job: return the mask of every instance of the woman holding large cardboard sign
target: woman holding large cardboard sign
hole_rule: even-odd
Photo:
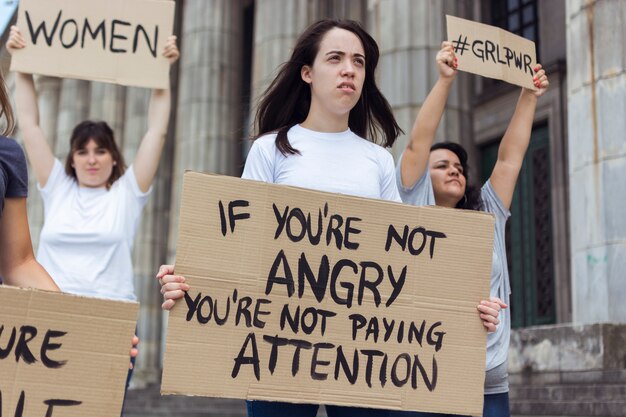
[[[27,217],[26,202],[28,183],[26,161],[21,147],[14,141],[4,136],[12,133],[14,121],[9,98],[0,72],[0,118],[6,117],[6,127],[0,134],[0,277],[4,283],[15,286],[30,287],[54,291],[60,290],[45,270],[36,260],[33,253]]]
[[[388,103],[376,85],[374,75],[379,56],[377,43],[354,21],[323,20],[315,23],[305,30],[296,43],[291,58],[283,66],[261,100],[257,113],[258,135],[249,153],[242,177],[271,183],[284,184],[337,193],[395,201],[400,201],[395,181],[394,163],[390,154],[374,142],[379,137],[384,148],[392,145],[400,131]],[[311,404],[293,404],[281,402],[248,401],[248,415],[256,417],[275,416],[316,416],[318,406]],[[189,287],[181,276],[175,275],[172,265],[163,265],[157,273],[165,300],[162,308],[170,309]],[[326,406],[328,416],[387,416],[390,411],[334,406]],[[484,321],[497,324],[497,316]]]
[[[44,202],[45,216],[37,258],[53,277],[61,289],[66,292],[105,298],[135,300],[131,254],[134,237],[143,207],[147,201],[162,151],[170,114],[170,94],[168,90],[153,90],[148,113],[148,129],[141,142],[132,165],[127,169],[110,127],[104,122],[84,121],[75,127],[70,140],[70,151],[64,164],[55,157],[40,126],[36,92],[32,75],[18,73],[16,81],[17,116],[29,159],[33,167]],[[11,52],[28,46],[18,28],[13,25],[6,48]],[[179,52],[173,35],[165,44],[163,54],[171,64],[179,58]]]
[[[549,84],[545,72],[539,64],[534,70],[536,75],[533,80],[537,90],[522,89],[515,112],[499,147],[498,159],[490,178],[480,190],[468,185],[467,152],[458,144],[448,142],[433,144],[437,130],[451,86],[456,75],[456,59],[452,43],[444,42],[436,58],[440,76],[420,110],[411,132],[411,139],[404,152],[397,168],[397,183],[403,201],[415,205],[436,205],[454,208],[486,211],[494,214],[496,219],[491,286],[492,301],[497,301],[502,309],[499,314],[501,324],[488,337],[484,408],[483,417],[504,417],[509,416],[507,360],[510,332],[510,312],[506,308],[509,301],[510,288],[507,265],[504,233],[506,221],[510,215],[509,211],[518,175],[529,143],[537,100],[546,90]],[[401,413],[407,416],[434,416],[437,414]]]

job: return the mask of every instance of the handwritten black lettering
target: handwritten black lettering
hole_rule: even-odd
[[[330,365],[330,361],[325,361],[319,360],[318,356],[321,349],[331,349],[335,347],[335,344],[330,343],[321,342],[323,343],[315,343],[313,346],[313,354],[311,362],[311,378],[314,380],[326,380],[329,374],[325,373],[321,373],[317,371],[318,366],[326,366]]]
[[[329,310],[320,309],[313,307],[306,307],[301,315],[301,306],[296,306],[295,311],[291,312],[291,307],[288,303],[283,306],[280,315],[280,329],[284,331],[288,324],[290,330],[295,334],[297,334],[301,328],[305,334],[310,335],[316,330],[318,322],[320,323],[320,335],[324,336],[327,325],[327,319],[336,316],[337,313]]]
[[[516,51],[506,46],[504,46],[489,40],[475,39],[471,45],[471,50],[475,57],[480,59],[483,62],[492,62],[490,63],[505,65],[510,68],[514,67],[530,75],[534,74],[531,66],[532,60],[531,56],[525,53]]]
[[[71,400],[65,399],[49,399],[43,401],[43,404],[47,406],[45,417],[53,417],[54,407],[64,407],[77,406],[82,404],[82,401]],[[22,390],[20,393],[20,395],[15,407],[14,417],[20,417],[29,416],[33,413],[25,413],[26,405],[26,392]],[[3,415],[3,397],[2,390],[0,390],[0,417],[4,416]]]
[[[53,415],[53,408],[56,406],[61,407],[65,407],[76,406],[82,404],[82,401],[67,400],[55,399],[50,399],[43,402],[48,406],[45,417],[52,417]]]
[[[326,202],[323,213],[321,208],[318,208],[317,219],[315,219],[311,212],[305,213],[301,208],[287,206],[280,208],[275,204],[272,205],[273,211],[276,221],[276,227],[274,238],[276,240],[285,232],[287,237],[291,242],[298,243],[308,237],[308,243],[314,246],[319,244],[324,230],[324,224],[326,224],[325,233],[325,244],[330,247],[331,244],[341,250],[344,247],[349,250],[357,250],[360,244],[354,240],[356,235],[360,234],[361,230],[354,224],[363,220],[356,217],[348,217],[344,218],[341,214],[335,213],[328,216],[328,205]],[[315,223],[317,225],[314,230]]]
[[[52,46],[52,41],[60,22],[62,14],[62,11],[59,12],[55,21],[49,33],[45,22],[41,22],[37,28],[38,29],[33,29],[33,24],[29,12],[25,10],[25,15],[30,36],[32,43],[36,45],[41,32],[45,41],[48,46]]]
[[[120,34],[116,32],[117,25],[124,26],[131,26],[131,23],[129,22],[116,19],[113,19],[111,25],[111,30],[110,45],[109,50],[114,53],[126,53],[127,49],[117,48],[114,47],[114,42],[118,39],[123,40],[127,40],[128,38],[127,36]]]
[[[77,23],[75,19],[69,19],[64,22],[61,27],[60,32],[60,40],[61,44],[64,48],[69,49],[73,47],[78,42],[79,36],[79,31]],[[69,24],[73,24],[73,30],[69,29],[73,32],[73,37],[70,42],[66,43],[64,40],[64,36],[65,30]]]
[[[25,16],[30,40],[35,46],[42,39],[47,46],[52,47],[57,39],[61,46],[66,49],[71,49],[78,46],[82,49],[89,46],[86,40],[96,41],[100,38],[102,50],[107,50],[112,53],[121,54],[130,53],[137,54],[140,49],[141,44],[145,43],[148,52],[154,58],[158,58],[159,25],[148,27],[140,23],[135,24],[124,20],[112,19],[110,23],[109,37],[107,42],[107,20],[95,22],[86,17],[82,21],[71,18],[64,19],[63,11],[59,10],[54,21],[45,21],[35,22],[30,12],[26,9]],[[132,46],[127,45],[131,32],[132,34]]]
[[[159,27],[155,25],[154,30],[153,43],[151,43],[150,38],[145,28],[140,23],[136,27],[134,36],[133,41],[133,46],[132,50],[134,54],[137,52],[139,41],[139,32],[143,33],[145,41],[152,56],[155,58],[157,57],[157,43],[159,31]]]
[[[235,364],[232,371],[231,376],[232,378],[236,378],[240,371],[241,365],[252,365],[255,378],[259,381],[260,379],[260,362],[255,333],[251,331],[247,336],[238,355],[234,360]],[[246,356],[249,343],[252,351],[250,356]]]
[[[47,330],[46,334],[42,343],[41,350],[40,354],[42,363],[48,368],[55,369],[63,367],[67,362],[66,360],[62,360],[58,361],[49,358],[48,353],[51,350],[57,350],[61,348],[63,344],[57,343],[51,343],[51,338],[59,338],[65,336],[67,332],[51,330]]]
[[[400,247],[403,253],[408,248],[410,254],[414,256],[419,256],[425,248],[429,237],[430,238],[429,253],[430,259],[434,258],[435,250],[435,245],[436,239],[442,238],[446,238],[445,233],[435,231],[427,230],[423,227],[416,227],[410,230],[409,226],[405,225],[402,230],[402,234],[399,234],[395,226],[389,224],[385,246],[385,251],[389,252],[394,242]]]
[[[105,50],[106,48],[106,32],[105,19],[96,27],[95,32],[92,28],[87,18],[85,18],[81,38],[81,48],[85,48],[85,40],[87,33],[88,33],[92,40],[96,40],[100,36],[102,44],[102,49]]]

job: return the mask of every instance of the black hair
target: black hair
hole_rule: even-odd
[[[440,142],[432,145],[430,150],[431,152],[438,149],[445,149],[454,153],[458,158],[463,169],[462,175],[465,177],[466,183],[464,196],[458,201],[455,207],[456,208],[480,211],[483,207],[480,189],[476,186],[470,185],[469,173],[468,156],[467,151],[459,144],[452,142]]]
[[[304,121],[308,114],[311,102],[310,86],[301,79],[301,70],[303,66],[312,66],[319,49],[322,39],[327,32],[335,28],[343,29],[354,33],[360,40],[364,48],[365,60],[365,79],[361,96],[349,115],[349,128],[359,136],[377,142],[377,138],[382,134],[383,138],[380,144],[385,147],[390,147],[402,131],[396,121],[390,106],[375,82],[375,71],[380,55],[376,42],[356,21],[325,19],[312,24],[299,37],[289,60],[281,66],[278,74],[261,98],[256,114],[257,137],[270,132],[277,132],[276,145],[283,155],[300,153],[290,145],[287,136],[288,130],[295,125]]]

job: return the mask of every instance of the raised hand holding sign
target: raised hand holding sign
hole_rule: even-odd
[[[500,80],[533,90],[538,89],[533,80],[537,63],[534,42],[496,27],[446,15],[448,40],[452,43],[458,62],[457,69]]]

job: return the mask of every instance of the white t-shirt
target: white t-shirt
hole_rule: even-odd
[[[133,280],[132,248],[141,213],[150,192],[142,193],[137,183],[132,167],[128,168],[123,176],[115,182],[109,190],[79,187],[75,179],[66,175],[60,160],[55,160],[54,166],[45,187],[38,187],[43,198],[45,222],[41,234],[37,259],[53,278],[62,291],[70,293],[112,299],[135,300]]]
[[[298,150],[300,154],[284,156],[275,145],[276,134],[267,134],[257,139],[253,144],[247,158],[242,178],[301,187],[321,191],[401,202],[395,181],[395,170],[393,158],[390,153],[380,146],[358,136],[350,130],[337,133],[323,133],[306,129],[299,125],[295,125],[288,132],[288,138],[292,147]]]

